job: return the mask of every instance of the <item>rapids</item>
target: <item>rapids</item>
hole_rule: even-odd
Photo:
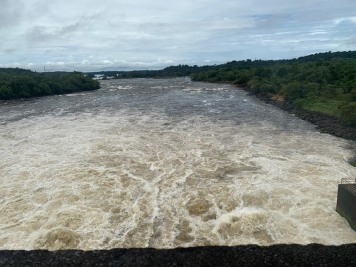
[[[356,169],[346,163],[356,149],[354,142],[319,133],[313,125],[249,96],[245,92],[229,85],[196,83],[186,78],[161,80],[145,79],[102,81],[102,89],[93,92],[45,97],[36,99],[0,102],[0,249],[106,249],[120,247],[143,247],[166,248],[211,245],[223,245],[296,243],[300,244],[317,243],[332,245],[356,242],[356,232],[335,212],[337,187],[341,178],[356,177]]]

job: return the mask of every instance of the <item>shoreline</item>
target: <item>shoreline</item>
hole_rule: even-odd
[[[223,84],[227,84],[235,87],[244,91],[248,93],[248,95],[253,96],[265,103],[270,104],[282,110],[294,115],[300,119],[307,121],[315,125],[318,130],[322,133],[326,133],[338,137],[353,141],[356,141],[356,126],[349,126],[344,124],[339,118],[319,112],[307,110],[297,106],[297,105],[284,101],[278,101],[262,95],[261,94],[257,94],[249,90],[247,86],[235,84],[229,81],[220,81],[216,82],[211,82],[209,83]],[[196,81],[199,82],[205,82],[203,81]]]
[[[111,266],[356,266],[356,244],[348,244],[337,246],[326,246],[318,244],[300,245],[293,244],[287,245],[283,244],[264,247],[256,245],[245,245],[229,247],[224,246],[216,247],[200,247],[168,249],[138,248],[130,248],[128,249],[120,248],[108,250],[96,250],[92,251],[72,250],[49,251],[41,250],[26,251],[24,250],[6,250],[0,251],[0,265],[3,266]]]
[[[354,141],[356,141],[356,127],[349,126],[344,124],[341,120],[335,117],[325,114],[319,112],[311,111],[301,108],[293,104],[289,103],[285,101],[281,101],[273,100],[267,97],[252,93],[246,89],[242,88],[244,90],[257,98],[265,103],[270,104],[279,108],[291,114],[293,114],[297,117],[301,119],[309,122],[315,125],[318,130],[322,133],[326,133],[342,138]]]

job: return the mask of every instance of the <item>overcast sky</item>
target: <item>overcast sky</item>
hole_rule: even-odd
[[[46,67],[46,71],[68,70],[93,71],[115,69],[151,69],[180,64],[198,65],[215,64],[244,59],[273,59],[292,58],[319,52],[334,51],[356,50],[356,0],[173,0],[104,0],[100,1],[94,0],[0,0],[0,67],[21,67],[41,71]]]

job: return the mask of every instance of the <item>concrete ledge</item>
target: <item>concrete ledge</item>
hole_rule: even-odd
[[[350,225],[352,229],[356,231],[356,184],[340,184],[338,185],[338,189],[337,202],[336,211],[347,220]]]
[[[317,244],[312,244],[308,245],[276,245],[265,247],[255,245],[251,245],[231,247],[202,247],[167,249],[154,249],[150,248],[140,249],[115,249],[109,250],[87,251],[74,250],[50,251],[39,250],[35,251],[0,251],[0,266],[62,266],[154,266],[233,266],[343,266],[356,266],[356,244],[350,244],[338,246],[325,246]]]

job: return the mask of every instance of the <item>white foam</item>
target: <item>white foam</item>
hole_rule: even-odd
[[[8,123],[0,127],[0,146],[2,151],[0,185],[0,249],[60,249],[67,248],[90,249],[104,249],[116,247],[147,247],[168,248],[180,246],[219,245],[294,243],[305,244],[309,243],[336,244],[356,242],[356,234],[342,217],[335,212],[337,184],[341,178],[356,176],[356,170],[345,161],[351,156],[347,141],[313,132],[288,132],[278,133],[267,122],[258,126],[244,125],[235,125],[228,121],[218,122],[201,117],[193,117],[178,123],[168,117],[152,112],[144,115],[139,112],[124,110],[109,115],[104,112],[97,114],[80,114],[57,117],[50,115]],[[163,125],[170,122],[169,130]]]

